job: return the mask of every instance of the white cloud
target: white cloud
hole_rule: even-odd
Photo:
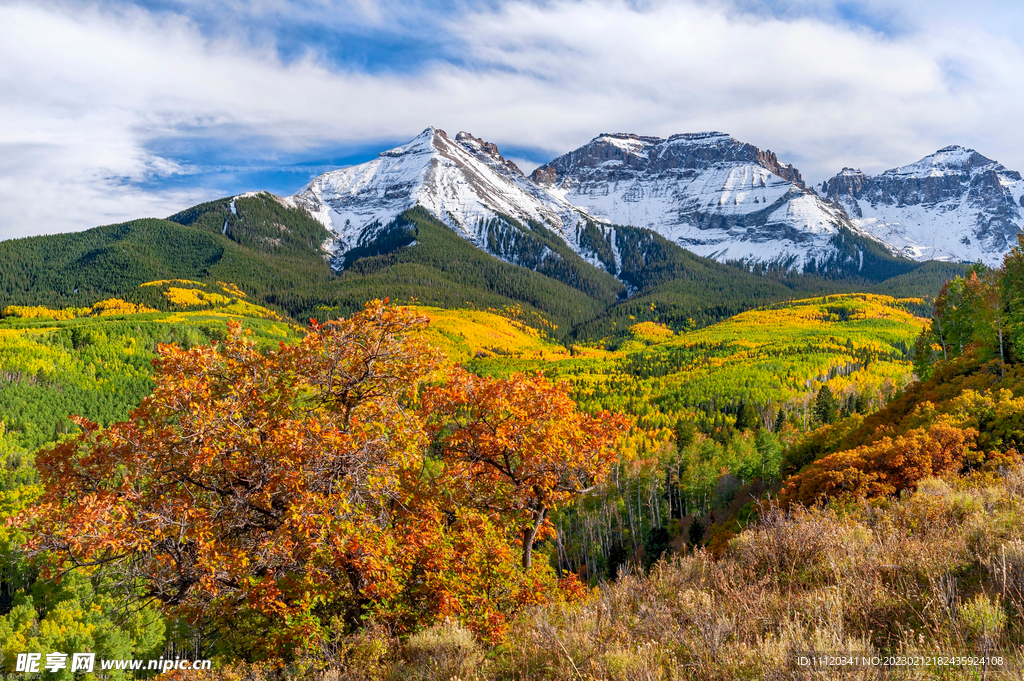
[[[724,130],[741,139],[778,151],[785,159],[794,159],[809,175],[823,177],[848,164],[875,170],[912,161],[952,141],[973,144],[1004,161],[1024,161],[1024,145],[1015,123],[1022,96],[1015,91],[1024,58],[1018,45],[968,26],[938,26],[896,39],[803,17],[789,20],[725,11],[720,7],[687,3],[659,3],[638,12],[622,4],[594,1],[538,6],[509,3],[500,14],[480,16],[466,25],[465,34],[478,58],[518,74],[528,74],[547,90],[546,101],[560,103],[580,116],[553,115],[524,133],[521,143],[550,147],[557,138],[572,137],[572,147],[605,128],[662,135],[707,129]],[[964,76],[950,78],[951,66]]]
[[[182,170],[149,150],[153,141],[217,130],[227,142],[260,139],[269,148],[295,153],[328,145],[410,137],[432,123],[456,133],[460,128],[501,144],[564,152],[605,131],[626,131],[662,135],[715,128],[775,152],[817,181],[850,164],[872,172],[913,161],[947,143],[967,144],[1011,167],[1024,170],[1024,144],[1017,120],[1024,98],[1018,90],[1024,55],[1013,33],[987,15],[982,25],[951,4],[923,14],[906,5],[891,36],[833,19],[827,3],[794,3],[794,10],[767,12],[732,5],[690,2],[636,4],[587,0],[536,5],[519,1],[453,18],[444,28],[465,57],[457,65],[436,61],[413,73],[369,73],[342,69],[313,54],[283,62],[268,38],[254,43],[241,33],[205,34],[186,18],[136,9],[104,10],[65,5],[0,3],[0,238],[77,229],[147,215],[164,215],[211,196],[201,189],[162,189],[160,179]],[[369,1],[335,4],[304,2],[304,18],[320,5],[384,26],[395,8]],[[238,11],[281,17],[288,4],[267,0],[256,3],[221,3]]]

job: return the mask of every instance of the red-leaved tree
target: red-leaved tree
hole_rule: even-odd
[[[239,325],[231,325],[226,342],[189,349],[160,346],[153,393],[124,422],[102,429],[81,419],[82,435],[41,452],[36,460],[46,492],[23,520],[30,531],[30,548],[61,569],[100,570],[121,581],[126,591],[154,601],[212,634],[217,644],[243,657],[274,657],[317,642],[336,627],[355,629],[369,619],[405,630],[445,616],[460,618],[484,636],[500,636],[507,618],[527,605],[563,596],[549,565],[523,570],[512,556],[524,544],[527,566],[532,539],[522,545],[524,522],[531,519],[534,537],[548,510],[594,483],[606,472],[614,441],[625,425],[617,416],[594,419],[579,413],[563,389],[540,378],[477,379],[456,368],[445,385],[440,355],[421,339],[425,318],[375,300],[354,317],[313,328],[301,342],[262,354]],[[489,484],[481,470],[497,462]]]
[[[489,513],[495,517],[507,518],[518,526],[522,539],[522,566],[531,568],[533,546],[551,511],[596,485],[607,473],[617,456],[614,446],[630,427],[626,417],[606,412],[593,416],[580,412],[563,385],[553,384],[541,376],[514,376],[508,380],[480,377],[459,369],[454,371],[445,385],[429,389],[424,396],[424,407],[433,441],[452,478],[458,481],[456,503]]]

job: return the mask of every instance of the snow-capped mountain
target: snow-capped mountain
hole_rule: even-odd
[[[970,150],[952,146],[917,163],[870,177],[848,168],[816,189],[806,187],[797,168],[781,163],[776,155],[718,132],[673,135],[667,139],[629,134],[604,134],[535,170],[529,179],[494,146],[463,131],[452,139],[440,129],[428,128],[408,143],[384,152],[370,162],[323,174],[283,202],[308,212],[333,232],[334,266],[343,267],[347,261],[410,241],[389,237],[389,224],[403,212],[419,205],[468,241],[503,260],[541,271],[576,255],[622,279],[622,235],[607,224],[649,229],[685,249],[720,261],[737,260],[825,274],[871,276],[870,269],[883,266],[890,253],[913,258],[997,262],[1014,243],[1024,221],[1021,201],[1024,188],[1020,175]]]
[[[587,144],[536,169],[531,178],[557,197],[601,220],[616,224],[649,228],[690,251],[722,261],[743,260],[803,269],[813,262],[819,270],[822,262],[834,262],[837,255],[835,241],[845,229],[857,233],[840,208],[824,200],[805,185],[793,165],[782,165],[773,153],[741,142],[722,132],[673,135],[666,139],[628,134],[602,134]]]
[[[418,204],[463,237],[487,250],[489,222],[493,242],[494,218],[504,221],[505,215],[525,224],[532,220],[554,230],[569,242],[581,217],[573,207],[537,187],[515,165],[501,156],[496,146],[461,131],[453,141],[443,130],[430,127],[406,144],[381,153],[373,161],[319,175],[296,194],[283,200],[289,206],[303,208],[336,234],[334,250],[340,254],[374,239],[395,217]]]
[[[949,146],[913,164],[870,176],[848,167],[820,186],[822,194],[843,206],[854,224],[890,245],[894,251],[918,260],[981,261],[990,265],[999,265],[1005,253],[1017,243],[1017,236],[1024,226],[1024,182],[1021,175],[974,151],[960,146]]]

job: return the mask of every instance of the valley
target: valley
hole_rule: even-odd
[[[827,636],[878,651],[908,651],[916,644],[978,645],[971,618],[1000,611],[999,641],[1019,645],[1022,601],[993,562],[997,554],[1017,561],[1024,334],[1024,260],[1010,242],[1018,230],[1014,173],[975,153],[956,149],[871,179],[847,171],[816,189],[774,155],[720,133],[649,137],[608,133],[526,175],[487,141],[432,129],[366,164],[325,173],[292,197],[253,192],[200,204],[163,219],[141,219],[80,232],[0,242],[0,515],[0,642],[0,653],[67,645],[70,630],[107,657],[173,650],[208,656],[246,676],[308,656],[330,674],[379,679],[406,668],[421,637],[435,637],[465,660],[481,658],[477,678],[581,678],[638,678],[636,674],[721,678],[784,673],[783,645],[813,645],[828,589],[872,588],[859,604],[833,608]],[[950,228],[934,216],[952,214],[970,250],[920,248],[924,233]],[[656,610],[679,620],[642,634],[629,623]],[[941,579],[964,597],[942,611],[934,597]],[[715,667],[702,634],[709,626],[724,630]],[[928,536],[945,546],[948,566],[926,557]],[[885,572],[895,564],[918,575],[913,583]],[[95,560],[58,582],[53,570]],[[905,240],[888,239],[874,228],[883,220]],[[566,642],[553,657],[538,635]],[[907,638],[911,620],[923,639]]]

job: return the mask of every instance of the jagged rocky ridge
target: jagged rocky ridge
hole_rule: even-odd
[[[827,263],[837,264],[835,240],[846,236],[868,238],[851,225],[841,209],[825,201],[804,185],[798,169],[780,163],[774,153],[740,142],[721,132],[674,135],[666,139],[625,134],[603,134],[580,148],[543,165],[533,173],[533,180],[552,194],[606,222],[649,228],[692,252],[722,261],[735,260],[777,265],[798,270],[819,270]]]
[[[580,212],[536,186],[512,163],[502,157],[495,146],[461,131],[453,141],[443,130],[429,128],[408,143],[381,153],[378,158],[363,164],[322,174],[298,193],[285,199],[287,205],[303,208],[336,234],[333,246],[338,267],[344,266],[344,254],[389,239],[395,217],[418,205],[475,245],[516,264],[518,250],[510,247],[526,239],[534,249],[541,248],[532,237],[535,231],[553,230],[563,241],[570,241],[581,218]],[[530,257],[544,259],[543,251]],[[530,224],[542,226],[540,230],[531,230]]]
[[[915,163],[872,176],[848,167],[820,186],[821,193],[845,209],[852,223],[890,246],[894,252],[917,260],[978,261],[997,266],[1005,253],[1017,243],[1017,236],[1024,226],[1024,182],[1018,172],[1010,170],[973,150],[951,145]]]
[[[443,130],[429,128],[408,143],[382,153],[373,161],[321,175],[284,203],[307,211],[334,233],[332,264],[341,270],[357,258],[411,244],[416,235],[403,230],[397,216],[418,205],[478,247],[506,261],[539,270],[561,264],[573,253],[630,284],[623,265],[624,233],[616,225],[647,229],[694,253],[716,259],[836,276],[865,274],[864,267],[891,267],[883,261],[890,253],[919,259],[996,261],[1013,243],[1020,224],[1020,176],[969,150],[951,147],[917,164],[871,177],[848,169],[816,189],[807,187],[796,167],[781,163],[774,154],[720,133],[680,134],[666,139],[625,134],[601,134],[587,144],[536,169],[529,179],[493,145],[462,131],[452,139]],[[915,230],[905,217],[909,205],[915,210]]]

